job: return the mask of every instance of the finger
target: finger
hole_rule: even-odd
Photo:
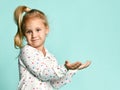
[[[72,67],[74,67],[80,65],[78,64],[80,63],[76,62],[69,65]]]
[[[80,70],[81,69],[85,68],[85,64],[82,64],[78,69]]]
[[[83,63],[79,62],[75,62],[74,64],[73,62],[73,66],[79,66]]]
[[[91,61],[87,61],[86,64],[88,67],[91,63]]]
[[[76,68],[81,67],[79,66],[83,64],[79,62],[78,62],[73,66]]]
[[[87,67],[91,64],[90,60],[89,62],[88,60],[85,65]]]
[[[78,69],[76,68],[80,67],[81,63],[80,62],[76,62],[72,64],[71,65],[72,70],[73,69]]]
[[[83,69],[89,66],[91,63],[92,62],[88,61],[86,63],[81,65],[78,69],[81,70],[79,69]]]
[[[82,65],[84,66],[81,66],[81,69],[86,68],[90,65],[90,62],[86,62],[86,63]]]

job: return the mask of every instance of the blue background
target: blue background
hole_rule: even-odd
[[[50,27],[50,32],[48,36],[45,44],[49,51],[55,55],[58,60],[59,64],[63,64],[65,60],[69,60],[72,62],[74,62],[78,60],[82,62],[84,62],[87,60],[91,60],[92,62],[91,66],[85,69],[80,71],[72,78],[72,82],[62,87],[60,90],[120,90],[120,34],[120,1],[118,0],[0,0],[0,90],[16,90],[18,83],[19,79],[18,68],[17,55],[19,54],[19,50],[14,48],[14,36],[16,32],[17,28],[14,22],[13,17],[13,13],[16,7],[20,5],[26,5],[30,7],[31,8],[35,8],[43,11],[47,15]]]

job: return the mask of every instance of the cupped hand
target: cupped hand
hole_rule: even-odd
[[[65,66],[67,69],[68,70],[74,70],[79,68],[82,64],[81,62],[70,63],[69,61],[65,61]]]

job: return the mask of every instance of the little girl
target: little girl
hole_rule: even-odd
[[[56,58],[44,47],[44,43],[47,35],[49,32],[49,27],[46,16],[45,15],[43,12],[36,9],[31,9],[26,6],[21,6],[17,7],[14,13],[14,17],[15,23],[16,23],[18,28],[16,29],[18,30],[16,34],[14,39],[14,43],[16,48],[20,48],[20,53],[18,58],[19,66],[20,82],[19,80],[18,90],[52,90],[56,88],[57,89],[69,82],[70,82],[71,78],[74,74],[77,71],[84,68],[88,67],[90,64],[90,62],[88,61],[84,64],[83,64],[80,62],[70,63],[69,61],[65,61],[65,64],[63,65],[58,65]],[[26,39],[27,43],[27,45],[23,45],[23,39]]]

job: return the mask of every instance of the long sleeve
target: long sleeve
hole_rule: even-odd
[[[42,53],[35,49],[31,47],[27,46],[28,47],[24,47],[21,51],[19,59],[20,59],[23,64],[27,69],[29,72],[42,81],[46,81],[54,79],[56,79],[56,80],[62,77],[66,76],[67,71],[65,67],[61,65],[57,65],[56,62],[56,60],[52,57],[48,55],[49,56],[44,57]],[[55,62],[55,65],[52,63]],[[53,60],[52,62],[49,60]],[[51,58],[53,59],[50,59]]]
[[[77,70],[69,70],[65,76],[60,78],[61,79],[57,79],[51,80],[51,84],[53,87],[58,89],[59,88],[66,84],[71,82],[72,76],[75,75],[75,74]]]

